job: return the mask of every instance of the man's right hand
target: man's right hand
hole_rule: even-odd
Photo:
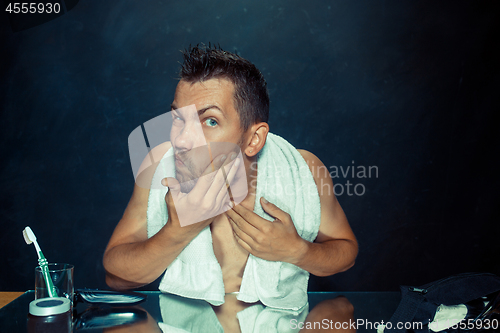
[[[147,212],[149,193],[149,189],[140,187],[136,184],[131,198],[122,218],[115,229],[106,249],[103,259],[103,263],[106,270],[106,282],[112,289],[132,289],[152,282],[159,277],[193,238],[204,228],[212,222],[217,214],[213,213],[217,208],[217,203],[225,202],[227,194],[226,184],[223,173],[216,169],[222,165],[225,169],[229,184],[236,176],[236,171],[244,166],[242,162],[238,163],[229,156],[225,162],[220,160],[218,155],[214,162],[214,168],[217,172],[213,181],[207,182],[201,178],[190,193],[186,194],[180,192],[177,181],[171,178],[166,179],[170,188],[165,198],[169,214],[168,222],[162,229],[153,236],[148,238],[147,229]],[[200,222],[181,227],[177,211],[190,213],[200,211],[205,214],[212,213]],[[208,175],[213,172],[210,164],[203,174]],[[241,175],[242,179],[246,183],[246,177]],[[202,213],[198,212],[198,216]]]
[[[211,223],[219,215],[229,209],[230,198],[226,183],[224,172],[227,176],[227,184],[232,184],[238,169],[242,164],[236,153],[232,152],[227,156],[223,154],[216,157],[213,162],[213,167],[211,163],[198,179],[196,184],[192,190],[188,193],[182,193],[180,189],[180,183],[174,178],[163,178],[162,184],[169,187],[165,199],[169,216],[168,221],[165,227],[171,233],[178,236],[180,240],[184,240],[186,237],[193,238],[204,228]]]

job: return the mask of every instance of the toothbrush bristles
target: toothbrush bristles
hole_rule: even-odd
[[[57,292],[52,282],[52,278],[48,269],[48,260],[44,257],[42,252],[37,242],[37,238],[29,226],[27,226],[23,231],[23,237],[28,245],[33,243],[37,253],[38,257],[39,264],[43,274],[43,277],[47,286],[49,297],[57,297]]]
[[[25,241],[28,245],[32,243],[33,242],[29,237],[26,230],[27,229],[23,230],[23,237]]]

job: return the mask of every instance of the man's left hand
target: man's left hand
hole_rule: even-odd
[[[261,205],[268,214],[276,219],[273,221],[269,221],[263,218],[241,205],[237,205],[225,212],[233,228],[233,233],[237,241],[242,247],[253,255],[260,258],[271,261],[279,261],[297,264],[305,254],[307,250],[307,242],[300,237],[297,232],[290,215],[273,204],[268,202],[263,198],[261,198]]]

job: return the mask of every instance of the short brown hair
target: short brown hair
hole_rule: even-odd
[[[236,54],[225,51],[218,47],[207,46],[203,44],[190,47],[183,52],[184,61],[180,70],[179,77],[180,79],[190,83],[201,82],[214,78],[225,78],[231,81],[235,87],[234,100],[235,98],[235,108],[239,114],[241,127],[246,131],[251,125],[260,122],[268,122],[269,114],[269,96],[266,82],[261,72],[252,63]]]

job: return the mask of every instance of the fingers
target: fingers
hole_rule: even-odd
[[[229,151],[229,152],[217,155],[210,163],[206,168],[200,177],[206,176],[207,175],[215,171],[218,171],[223,165],[227,165],[228,164],[236,158],[237,154],[234,152]]]
[[[246,220],[233,210],[231,209],[225,213],[233,227],[234,231],[236,228],[250,237],[255,240],[255,237],[257,237],[260,231],[250,221]],[[260,215],[259,217],[256,213],[254,219],[260,219]]]
[[[251,244],[252,240],[247,238],[248,237],[247,235],[243,233],[243,235],[239,234],[236,232],[234,226],[233,229],[233,234],[238,244],[243,248],[250,253],[254,254],[252,247],[248,244],[250,243]],[[246,241],[244,240],[245,238],[246,240]]]
[[[165,196],[165,201],[167,205],[167,208],[175,206],[174,205],[174,197],[177,198],[179,194],[180,190],[180,187],[178,181],[174,178],[163,178],[161,182],[164,186],[168,187],[168,191]]]
[[[178,194],[176,193],[180,192],[180,185],[176,178],[169,177],[165,177],[167,178],[163,178],[161,182],[162,185],[169,188],[169,192],[170,192],[173,194]]]
[[[213,172],[218,170],[227,160],[227,158],[226,154],[220,154],[213,159],[206,168],[200,177],[200,178],[209,174]]]
[[[180,190],[180,186],[178,181],[174,178],[167,177],[167,178],[162,179],[161,184],[168,187],[168,191],[165,196],[165,200],[169,217],[173,221],[178,221],[178,215],[176,210],[174,201],[174,197],[177,198],[179,194]]]
[[[247,221],[247,223],[251,224],[253,227],[262,231],[267,225],[268,223],[272,223],[272,222],[264,219],[259,216],[252,210],[250,210],[241,205],[235,205],[232,209],[233,213],[240,216],[243,220]]]
[[[223,178],[223,183],[219,184],[213,183],[208,193],[212,192],[214,196],[217,195],[216,202],[222,205],[227,203],[231,199],[229,191],[230,191],[229,187],[232,186],[232,182],[241,164],[241,161],[238,157],[232,164],[222,167],[220,172],[223,177],[225,172],[226,177]]]
[[[205,197],[210,200],[214,200],[220,206],[222,206],[229,196],[227,185],[231,183],[230,182],[237,170],[240,165],[241,161],[239,158],[236,158],[237,154],[233,153],[230,156],[228,164],[221,167],[215,176]]]
[[[235,159],[233,164],[232,165],[229,169],[229,172],[227,172],[227,178],[226,182],[231,186],[239,168],[241,164],[241,160],[239,157]]]
[[[218,188],[220,188],[223,181],[223,175],[219,176],[220,168],[224,165],[230,162],[230,161],[225,154],[221,154],[216,157],[207,167],[199,178],[190,194],[194,201],[199,201],[204,199],[204,197],[209,196],[214,199],[215,197],[213,193],[207,193],[212,187],[215,181],[218,185]]]
[[[290,219],[290,215],[282,210],[280,208],[273,204],[269,202],[263,197],[262,196],[260,201],[262,207],[264,211],[276,219],[282,222],[286,222]]]
[[[245,221],[237,214],[236,214],[230,210],[225,213],[232,227],[234,233],[247,244],[255,242],[255,237],[257,237],[259,231],[246,221]]]

